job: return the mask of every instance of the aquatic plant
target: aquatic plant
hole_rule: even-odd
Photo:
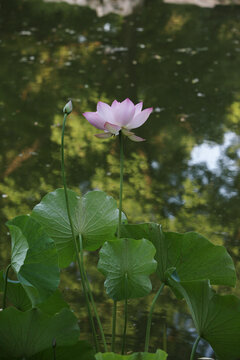
[[[184,233],[166,232],[159,223],[129,224],[122,210],[123,179],[124,173],[124,137],[137,141],[143,140],[130,131],[142,125],[152,112],[152,107],[142,111],[142,103],[134,105],[128,98],[121,103],[115,100],[110,106],[102,102],[98,103],[97,112],[88,112],[83,114],[91,124],[105,132],[96,136],[103,138],[119,136],[120,152],[120,178],[119,205],[112,197],[101,191],[91,191],[82,196],[67,188],[65,173],[64,138],[66,122],[72,110],[71,101],[66,104],[63,110],[64,114],[61,149],[63,189],[58,189],[44,196],[40,203],[34,207],[31,215],[18,216],[7,223],[11,236],[11,261],[6,270],[0,272],[0,290],[3,294],[3,309],[0,313],[0,341],[1,359],[80,359],[113,360],[133,359],[152,360],[163,360],[167,358],[166,351],[158,349],[155,354],[148,353],[152,318],[154,307],[165,286],[169,287],[179,300],[184,298],[189,308],[198,334],[189,358],[193,360],[195,355],[197,346],[201,338],[209,342],[219,359],[238,360],[240,353],[239,333],[240,329],[240,301],[236,296],[216,294],[211,285],[236,286],[236,275],[233,261],[224,247],[215,245],[201,235],[195,232]],[[76,261],[78,265],[90,323],[92,329],[93,347],[80,339],[78,321],[58,290],[60,269],[68,266],[72,261]],[[150,275],[155,272],[159,280],[159,288],[150,307],[146,329],[144,352],[126,355],[126,346],[128,311],[128,300],[148,295],[152,290]],[[100,248],[99,255],[98,269],[106,278],[104,284],[107,294],[113,301],[111,353],[108,347],[83,260],[83,251],[93,251]],[[115,353],[117,310],[118,301],[124,301],[124,320],[121,355]],[[9,279],[9,269],[15,271],[17,282]],[[101,344],[98,338],[96,324],[101,336]],[[14,306],[5,308],[9,303]]]

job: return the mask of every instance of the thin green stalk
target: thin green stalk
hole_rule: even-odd
[[[163,349],[166,353],[167,351],[167,330],[166,319],[165,319],[163,331]]]
[[[202,337],[198,336],[195,341],[193,345],[192,351],[191,354],[190,360],[194,360],[194,358],[198,344],[201,338]]]
[[[119,239],[121,236],[121,232],[122,212],[122,204],[123,184],[123,177],[124,161],[123,142],[123,136],[120,130],[119,134],[120,154],[120,181],[119,200],[119,211],[118,226],[118,230],[117,235]],[[112,327],[112,336],[111,351],[114,352],[115,348],[116,325],[117,319],[117,301],[114,300],[113,308]]]
[[[79,235],[80,249],[81,262],[83,269],[84,276],[84,280],[86,283],[88,292],[92,306],[94,313],[96,317],[99,328],[103,343],[104,347],[104,351],[107,352],[108,350],[106,342],[104,333],[100,319],[97,311],[94,299],[92,293],[91,289],[86,272],[85,271],[83,257],[83,252],[82,237],[83,236]]]
[[[125,295],[124,312],[124,327],[122,343],[122,350],[121,354],[124,355],[126,342],[126,332],[127,328],[128,312],[127,300],[128,298],[127,290],[128,284],[128,280],[127,273],[125,273]]]
[[[120,130],[119,134],[120,150],[120,184],[119,201],[119,213],[118,230],[118,238],[120,238],[121,230],[122,211],[122,202],[123,184],[123,173],[124,161],[123,144],[123,136]]]
[[[112,322],[112,339],[111,348],[111,352],[114,352],[115,350],[115,339],[116,327],[116,323],[117,307],[117,302],[115,299],[113,305]]]
[[[3,309],[7,308],[6,307],[6,298],[7,292],[8,276],[9,270],[11,266],[11,264],[9,264],[6,269],[4,283],[3,298]]]
[[[147,325],[145,341],[145,352],[148,352],[149,345],[150,333],[152,320],[152,316],[155,304],[164,287],[165,283],[162,283],[158,291],[155,296],[151,305],[150,312],[149,310]]]
[[[67,209],[68,217],[71,229],[72,237],[76,254],[77,260],[78,265],[82,281],[82,284],[86,301],[88,314],[90,321],[92,329],[94,342],[97,353],[99,350],[99,346],[97,337],[94,323],[90,307],[90,304],[84,279],[84,274],[79,254],[78,246],[76,237],[74,231],[73,224],[71,216],[67,189],[65,174],[64,159],[64,136],[66,120],[68,115],[65,112],[64,117],[62,130],[61,149],[61,162],[62,178]]]

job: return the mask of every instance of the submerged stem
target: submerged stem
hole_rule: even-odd
[[[53,360],[56,360],[56,340],[54,337],[52,344],[53,356]]]
[[[167,327],[166,322],[164,322],[163,335],[163,349],[166,353],[167,351]]]
[[[150,333],[152,320],[152,316],[155,304],[164,287],[165,283],[162,283],[152,302],[148,316],[147,327],[146,331],[145,344],[145,352],[148,352],[149,345]]]
[[[83,254],[82,236],[80,234],[79,238],[80,244],[80,252],[82,268],[83,268],[84,280],[87,286],[88,294],[89,295],[93,310],[96,317],[99,328],[101,335],[104,347],[104,351],[106,352],[108,351],[104,333],[103,330],[103,328],[98,314],[94,299],[92,293],[91,289],[86,272],[84,267]]]
[[[99,346],[97,337],[94,323],[90,307],[89,299],[88,296],[86,286],[84,279],[84,274],[79,253],[79,251],[76,236],[75,236],[73,224],[70,211],[68,195],[65,175],[64,158],[64,136],[66,120],[68,115],[69,114],[65,113],[64,116],[62,131],[61,148],[61,164],[62,178],[66,203],[67,211],[72,235],[72,239],[73,241],[76,254],[77,260],[78,265],[82,281],[82,284],[84,292],[87,308],[88,314],[90,321],[92,329],[94,342],[97,353],[99,350]]]
[[[11,264],[9,264],[6,269],[4,283],[3,298],[3,309],[7,308],[6,307],[6,299],[7,291],[8,277],[8,273],[11,266]]]
[[[191,354],[190,359],[190,360],[194,360],[194,356],[199,342],[201,338],[202,337],[198,336],[195,341],[193,345]]]
[[[111,352],[114,352],[115,350],[115,339],[116,327],[116,323],[117,307],[117,302],[115,299],[113,304],[112,321],[112,339],[111,348]]]
[[[124,355],[126,342],[126,332],[127,328],[128,312],[127,302],[128,298],[127,290],[128,284],[128,280],[127,273],[125,273],[125,295],[124,312],[124,327],[122,343],[122,350],[121,354]]]

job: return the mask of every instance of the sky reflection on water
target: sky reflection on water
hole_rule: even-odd
[[[232,132],[228,132],[224,134],[223,144],[217,144],[213,142],[207,141],[199,145],[195,146],[192,150],[191,155],[191,159],[189,163],[190,166],[196,164],[206,163],[208,169],[214,172],[219,173],[220,169],[219,168],[219,161],[223,161],[228,168],[233,171],[238,171],[238,167],[235,161],[230,159],[226,156],[226,152],[228,148],[232,145],[238,145],[240,142],[240,137]],[[240,152],[238,149],[237,154],[238,159],[240,156]]]

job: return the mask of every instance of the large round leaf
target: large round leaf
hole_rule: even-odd
[[[240,355],[240,342],[239,338],[240,330],[240,299],[232,295],[228,295],[222,296],[215,293],[209,285],[208,280],[185,282],[178,282],[172,279],[171,281],[171,286],[177,289],[177,291],[181,292],[188,305],[194,321],[198,334],[207,341],[208,341],[218,356],[218,360],[238,360]]]
[[[136,225],[122,225],[121,230],[122,236],[132,237],[136,239],[145,238],[151,241],[154,245],[156,249],[156,253],[155,258],[158,262],[157,273],[161,281],[166,282],[170,273],[172,272],[167,270],[175,268],[179,277],[183,281],[187,281],[205,279],[209,279],[212,284],[217,284],[235,286],[236,280],[236,275],[234,265],[232,259],[223,246],[215,245],[198,233],[192,232],[183,234],[171,232],[163,232],[160,225],[153,223],[145,223]]]
[[[69,206],[74,228],[75,236],[82,235],[83,241],[83,248],[87,250],[96,250],[107,240],[113,239],[115,234],[118,222],[118,211],[116,201],[111,197],[100,191],[92,191],[80,198],[75,192],[68,190]],[[49,235],[55,241],[59,255],[60,263],[60,267],[66,267],[73,260],[75,252],[72,239],[72,235],[66,207],[66,202],[63,189],[59,189],[46,195],[42,200],[33,210],[32,215],[38,222],[42,224]]]
[[[21,229],[16,226],[12,225],[14,224],[10,222],[7,224],[11,234],[11,265],[17,274],[24,263],[29,247],[29,245],[26,238],[24,237],[22,232]]]
[[[11,359],[12,358],[26,358],[38,353],[39,352],[52,347],[52,343],[54,339],[59,346],[70,345],[76,343],[79,337],[79,329],[77,320],[71,311],[67,309],[64,309],[59,313],[53,316],[46,315],[39,310],[35,309],[23,312],[11,307],[0,312],[0,350],[1,358]]]
[[[23,287],[19,281],[15,281],[8,279],[7,290],[7,298],[10,304],[14,305],[17,309],[22,311],[26,311],[32,308],[32,304],[26,292]],[[60,311],[64,308],[69,308],[69,305],[65,302],[58,288],[53,294],[44,301],[36,305],[36,307],[46,314],[53,315]],[[4,286],[4,282],[5,280],[3,271],[0,271],[0,292],[3,292]]]
[[[97,353],[95,356],[96,360],[166,360],[168,355],[167,354],[167,353],[162,350],[157,350],[155,354],[151,353],[144,352],[140,352],[134,353],[130,355],[121,355],[113,353]]]
[[[69,304],[64,301],[66,300],[64,300],[61,292],[60,292],[58,288],[54,293],[43,302],[42,303],[37,305],[38,310],[39,309],[46,314],[50,315],[54,315],[59,312],[64,308],[70,309],[69,308]]]
[[[11,261],[12,267],[16,273],[18,279],[34,305],[43,301],[51,295],[57,288],[59,284],[59,277],[58,256],[54,242],[44,231],[41,225],[29,216],[20,216],[15,218],[7,223],[11,234],[12,248],[12,254]]]
[[[152,288],[151,282],[148,276],[155,271],[157,264],[155,260],[154,261],[155,250],[154,246],[147,240],[143,239],[139,240],[129,239],[118,239],[104,244],[100,251],[100,258],[98,264],[98,269],[106,276],[105,285],[107,293],[113,300],[122,300],[126,297],[129,299],[144,296],[150,292]]]
[[[25,311],[31,309],[32,305],[30,300],[26,292],[23,287],[19,281],[13,281],[9,279],[8,278],[7,287],[7,297],[8,301],[18,309],[22,311]],[[4,288],[5,277],[3,271],[0,271],[0,292],[3,292]]]

